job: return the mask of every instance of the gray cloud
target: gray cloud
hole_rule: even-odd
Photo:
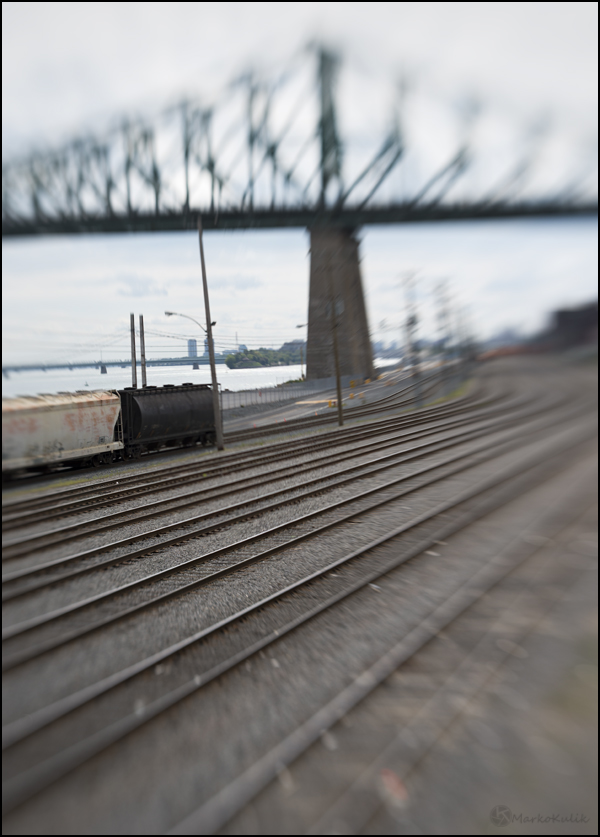
[[[169,295],[167,289],[158,283],[150,276],[141,276],[129,274],[123,274],[118,277],[118,281],[121,286],[117,291],[120,296],[133,297],[165,296]]]
[[[262,286],[263,282],[253,275],[245,276],[241,274],[229,275],[231,276],[216,277],[211,281],[212,286],[215,290],[226,289],[230,289],[238,291],[243,291],[257,288]]]

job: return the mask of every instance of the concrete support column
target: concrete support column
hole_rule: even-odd
[[[332,299],[336,323],[341,376],[350,375],[355,378],[372,378],[374,374],[373,358],[370,340],[359,264],[358,243],[353,230],[329,228],[310,229],[311,253],[308,327],[307,344],[307,380],[335,376],[333,337]]]

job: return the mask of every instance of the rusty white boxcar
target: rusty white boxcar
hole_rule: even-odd
[[[6,471],[54,464],[76,460],[94,464],[109,463],[114,457],[114,451],[122,449],[120,414],[120,399],[117,393],[99,390],[29,396],[2,399],[2,471]]]

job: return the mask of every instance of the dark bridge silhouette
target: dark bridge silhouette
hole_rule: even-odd
[[[588,184],[594,168],[573,148],[574,173],[549,192],[534,188],[537,156],[546,133],[539,124],[528,131],[514,158],[501,167],[486,164],[472,140],[481,108],[473,102],[464,102],[458,114],[458,139],[440,166],[415,161],[417,151],[408,141],[411,116],[405,86],[400,85],[375,143],[340,134],[335,91],[341,61],[325,49],[311,48],[304,58],[276,79],[261,79],[251,72],[233,81],[213,105],[185,99],[151,119],[124,119],[102,135],[84,135],[56,149],[35,151],[24,157],[3,161],[2,237],[60,234],[195,230],[200,215],[205,230],[298,227],[310,230],[311,254],[307,369],[309,378],[332,376],[334,331],[339,345],[341,374],[371,377],[373,368],[360,272],[356,229],[364,225],[453,220],[535,217],[597,213],[597,195]],[[485,168],[487,184],[476,188],[470,171]],[[360,113],[367,103],[359,98],[353,112]],[[400,189],[397,172],[410,175]]]

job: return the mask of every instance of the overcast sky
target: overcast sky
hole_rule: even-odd
[[[401,68],[442,98],[470,91],[504,109],[518,124],[545,112],[559,129],[589,141],[597,132],[597,3],[288,3],[284,4],[210,3],[8,3],[3,4],[3,157],[60,140],[126,112],[150,112],[184,92],[211,95],[249,64],[280,69],[314,37],[341,49],[365,77],[374,81],[396,78]],[[165,334],[191,334],[184,321],[164,320],[164,308],[202,315],[196,235],[79,237],[3,243],[3,310],[5,363],[51,355],[71,359],[88,348],[95,358],[100,345],[119,354],[130,310],[145,314],[151,330],[157,331],[155,351],[182,343]],[[553,307],[580,303],[596,296],[596,237],[594,221],[543,221],[411,226],[362,230],[361,252],[370,326],[374,336],[396,340],[396,333],[379,331],[380,321],[399,322],[403,316],[397,278],[404,269],[418,269],[425,331],[433,329],[429,290],[440,277],[450,277],[456,299],[467,305],[482,337],[510,325],[533,331]],[[308,237],[303,231],[206,234],[207,263],[218,339],[224,347],[235,341],[271,344],[301,335],[295,326],[306,321],[308,285]]]

